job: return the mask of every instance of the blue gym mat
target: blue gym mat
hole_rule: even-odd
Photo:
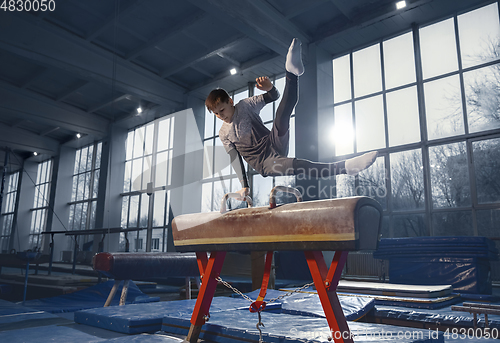
[[[10,329],[13,323],[18,323],[19,325],[30,326],[41,324],[53,324],[65,322],[65,320],[53,314],[41,311],[3,300],[0,300],[0,330],[6,330]]]
[[[182,339],[162,334],[143,334],[131,336],[124,336],[108,339],[98,337],[67,326],[49,325],[50,326],[37,327],[0,332],[0,342],[19,343],[33,342],[74,343],[91,343],[95,342],[104,343],[140,343],[177,343],[182,342]]]
[[[194,308],[196,298],[189,300],[184,300],[143,304],[135,304],[123,306],[114,306],[97,308],[75,312],[74,317],[74,321],[78,323],[102,328],[118,332],[130,334],[149,332],[154,332],[160,330],[163,317],[167,315],[186,315],[190,316]],[[244,309],[248,309],[250,303],[243,299],[237,299],[226,297],[217,297],[213,299],[210,313],[212,313],[229,310]]]
[[[190,318],[196,301],[192,299],[148,304],[140,304],[102,308],[97,308],[76,312],[74,316],[75,322],[102,328],[118,332],[130,334],[144,332],[152,332],[161,330],[163,317],[173,317]],[[280,313],[284,312],[295,315],[299,318],[303,316],[314,317],[324,317],[323,311],[317,295],[313,294],[301,294],[297,293],[286,298],[266,306],[266,312]],[[242,298],[224,297],[214,297],[210,310],[211,315],[218,313],[238,310],[238,313],[232,312],[231,316],[238,317],[247,312],[251,302]],[[372,308],[374,304],[373,299],[350,297],[342,297],[340,300],[346,316],[349,320],[357,320]],[[286,293],[269,289],[265,301],[285,294]],[[258,292],[252,292],[248,294],[254,300]]]
[[[114,284],[113,280],[98,284],[76,292],[54,297],[25,301],[24,305],[37,310],[53,313],[72,312],[79,310],[99,307],[103,307],[110,292]],[[158,297],[151,297],[145,294],[130,280],[127,296],[127,304],[158,302],[161,299]],[[110,306],[118,305],[123,287],[123,283],[119,286]]]
[[[319,318],[315,317],[263,312],[261,316],[265,327],[261,327],[263,340],[268,343],[330,342],[330,334],[326,318]],[[220,343],[259,341],[259,333],[256,327],[258,319],[257,314],[239,310],[237,315],[232,311],[225,311],[211,314],[210,320],[203,327],[199,338]],[[381,342],[414,343],[435,342],[444,343],[443,334],[435,331],[398,327],[388,325],[348,322],[349,327],[356,343]],[[187,335],[190,325],[189,316],[168,316],[163,319],[162,329],[164,332],[181,335]]]

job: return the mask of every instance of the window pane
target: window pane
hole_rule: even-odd
[[[359,173],[359,186],[356,187],[355,191],[356,195],[363,196],[367,196],[373,198],[379,202],[382,206],[384,210],[387,208],[387,196],[386,173],[385,161],[384,157],[378,157],[373,165],[369,168]]]
[[[273,104],[277,104],[274,102],[269,104],[263,107],[263,108],[260,112],[260,116],[263,121],[264,122],[271,121],[273,118]],[[265,93],[267,92],[258,89],[257,87],[254,87],[254,95],[266,94]],[[280,99],[283,94],[284,93],[280,93]],[[277,102],[279,103],[279,98]]]
[[[426,226],[425,221],[425,216],[422,214],[409,214],[405,215],[397,215],[392,218],[394,233],[394,237],[414,237],[427,236],[429,235],[429,231]]]
[[[90,214],[89,230],[95,229],[95,225],[96,207],[96,201],[92,201],[94,202],[90,202],[91,211]]]
[[[127,228],[127,216],[128,212],[129,198],[128,196],[124,196],[122,199],[122,203],[121,222],[121,227],[123,228]]]
[[[339,198],[355,196],[355,179],[353,176],[349,176],[345,174],[341,174],[336,177],[336,197]]]
[[[469,178],[466,146],[465,142],[451,144],[438,146],[429,148],[433,206],[436,208],[443,207],[452,207],[471,206],[470,195]]]
[[[93,198],[97,198],[98,194],[99,180],[100,170],[96,170],[94,173],[93,187],[93,191],[92,196]]]
[[[295,117],[291,117],[290,120],[290,124],[289,133],[290,131],[289,138],[289,148],[288,157],[296,157],[295,154]]]
[[[275,86],[281,95],[283,94],[284,90],[285,81],[285,77],[281,77],[283,78],[276,79],[275,82]]]
[[[433,226],[433,236],[473,236],[472,215],[470,211],[461,211],[459,212],[455,212],[437,213],[433,214],[432,218]]]
[[[230,158],[222,144],[222,143],[218,138],[216,141],[215,153],[214,170],[214,174],[217,176],[225,175],[229,175],[231,171]]]
[[[214,136],[214,124],[215,116],[214,114],[209,112],[208,109],[205,108],[205,126],[204,137],[205,139],[210,137]]]
[[[164,191],[159,191],[154,193],[154,205],[153,222],[153,226],[155,227],[164,226],[165,204],[165,193],[167,193],[163,190]]]
[[[354,152],[353,144],[354,138],[354,132],[352,124],[352,104],[348,103],[343,105],[334,107],[334,128],[332,137],[335,141],[335,155],[339,156],[352,153]]]
[[[145,135],[145,155],[147,155],[152,154],[153,150],[153,145],[154,127],[154,123],[150,123],[150,124],[146,126]]]
[[[87,168],[87,162],[88,148],[83,148],[81,153],[81,157],[80,164],[78,172],[81,173],[85,172]]]
[[[391,154],[390,155],[392,196],[393,206],[394,210],[424,209],[424,199],[425,201],[423,174],[422,155],[420,150],[410,150]]]
[[[478,235],[488,237],[499,237],[498,229],[500,226],[500,209],[492,209],[490,210],[480,210],[476,211],[478,231]]]
[[[150,155],[145,157],[144,156],[143,176],[142,185],[143,189],[146,189],[148,183],[151,182],[152,164],[152,156]]]
[[[93,145],[90,145],[88,148],[87,162],[86,171],[90,171],[92,168],[93,157],[94,147]]]
[[[382,90],[381,69],[380,48],[379,44],[378,44],[353,53],[354,83],[354,93],[355,97],[358,97],[380,91]]]
[[[131,171],[132,165],[132,161],[129,161],[125,163],[124,182],[123,192],[129,192],[131,187],[131,175],[132,169]]]
[[[500,29],[498,9],[498,5],[496,2],[488,6],[458,16],[458,21],[460,45],[462,64],[463,68],[465,68],[490,61],[499,58],[497,52],[500,35]]]
[[[144,192],[141,196],[140,216],[139,228],[140,227],[147,227],[148,225],[149,211],[149,196],[145,193]]]
[[[133,160],[132,169],[132,177],[131,179],[132,183],[131,187],[131,191],[135,191],[143,189],[141,188],[142,182],[141,184],[142,178],[142,164],[143,160],[142,158],[138,158],[138,159]]]
[[[500,65],[494,65],[494,66],[483,68],[470,72],[464,73],[464,79],[469,131],[474,132],[493,129],[500,127],[500,73]]]
[[[171,118],[167,118],[160,121],[159,120],[158,137],[158,148],[157,146],[158,151],[162,151],[168,149],[169,147],[170,136],[170,132]]]
[[[154,186],[157,187],[166,186],[167,176],[168,151],[166,151],[157,154],[156,163],[156,169],[155,182]]]
[[[97,146],[96,160],[95,164],[95,168],[98,169],[100,168],[101,157],[102,151],[102,142],[99,142]]]
[[[135,195],[137,196],[130,196],[130,203],[129,218],[128,227],[137,227],[138,222],[139,206],[139,195]]]
[[[204,179],[213,177],[213,171],[214,153],[213,140],[211,139],[204,142],[204,150],[203,173],[203,177]]]
[[[224,195],[229,192],[230,188],[230,184],[229,180],[220,180],[222,181],[218,181],[214,182],[213,204],[213,211],[220,211],[220,207],[221,201]]]
[[[351,99],[351,86],[350,63],[350,55],[345,55],[345,56],[337,58],[333,60],[333,83],[334,99],[334,103],[336,103]]]
[[[420,39],[422,63],[423,73],[424,79],[454,71],[458,69],[457,53],[454,24],[453,18],[449,19],[420,29]]]
[[[500,161],[500,138],[474,142],[472,143],[477,193],[477,198],[479,203],[487,203],[500,201],[500,170],[497,163]]]
[[[126,142],[126,160],[128,160],[132,159],[133,145],[134,141],[133,140],[134,135],[134,131],[130,131],[128,134]]]
[[[356,137],[357,143],[357,150],[358,152],[381,148],[385,148],[385,124],[384,117],[383,100],[381,95],[355,102]]]
[[[205,183],[203,184],[202,185],[202,195],[201,212],[211,212],[212,208],[212,183]]]
[[[144,127],[140,127],[135,130],[134,145],[133,156],[134,158],[139,157],[143,155],[144,145]]]
[[[265,178],[257,174],[253,176],[253,185],[252,189],[253,193],[253,197],[252,199],[254,203],[254,207],[263,206],[269,205],[269,199],[270,193],[273,187],[272,178],[267,177]]]
[[[236,105],[240,100],[247,98],[248,98],[248,90],[244,90],[244,91],[234,94],[233,100]]]
[[[462,106],[462,101],[459,76],[455,75],[424,84],[425,106],[427,122],[428,138],[433,139],[447,137],[464,133],[463,115]]]
[[[411,87],[388,93],[387,94],[387,115],[389,134],[389,145],[394,146],[411,143],[414,143],[420,141],[420,136],[419,115],[418,111],[416,87]]]
[[[411,83],[416,81],[415,72],[415,65],[413,45],[413,36],[412,31],[392,39],[383,42],[384,61],[385,81],[385,85],[386,89],[390,89],[396,87]]]

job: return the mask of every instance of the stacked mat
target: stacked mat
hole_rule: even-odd
[[[389,279],[391,283],[419,285],[452,285],[455,292],[478,294],[491,294],[492,290],[490,261],[498,259],[498,251],[492,241],[484,237],[470,237],[414,237],[381,239],[378,250],[373,253],[375,258],[389,260]]]
[[[109,307],[75,312],[75,322],[124,333],[154,332],[160,330],[167,334],[186,336],[190,327],[190,320],[195,303],[195,299],[145,304],[137,304],[118,307]],[[264,342],[282,343],[328,342],[331,335],[317,294],[297,293],[278,300],[267,306],[261,316],[264,327],[260,327]],[[259,333],[256,327],[258,320],[257,314],[248,312],[250,302],[240,297],[215,297],[210,308],[210,318],[203,327],[200,335],[201,339],[220,343],[245,342],[259,342]],[[339,299],[357,343],[384,341],[397,343],[430,342],[444,342],[442,334],[436,332],[432,334],[427,330],[354,322],[372,309],[375,301],[371,299],[339,296]],[[285,292],[269,290],[265,300],[275,299]],[[251,298],[256,298],[258,291],[246,294]]]

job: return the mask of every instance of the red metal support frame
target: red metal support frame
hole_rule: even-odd
[[[318,294],[328,323],[333,340],[337,343],[354,343],[353,339],[338,298],[336,291],[342,270],[346,262],[348,251],[336,251],[329,270],[325,262],[323,255],[321,251],[305,251],[305,256]]]
[[[192,343],[197,342],[202,327],[209,315],[210,306],[217,287],[217,279],[220,275],[226,254],[226,251],[217,251],[211,253],[207,263],[206,257],[206,253],[197,253],[198,265],[200,269],[200,273],[203,277],[201,286],[193,312],[191,319],[191,326],[186,340]]]

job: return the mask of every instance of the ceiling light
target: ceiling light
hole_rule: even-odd
[[[232,68],[230,71],[231,75],[235,75],[237,72],[236,68]]]
[[[138,106],[137,111],[139,114],[142,113],[142,109],[143,108],[139,107]]]
[[[399,1],[396,3],[396,7],[398,10],[403,8],[406,7],[406,1],[402,0],[404,1]]]
[[[33,155],[36,156],[39,154],[37,152],[33,152]]]
[[[77,139],[81,138],[81,134],[79,133],[76,134]]]

